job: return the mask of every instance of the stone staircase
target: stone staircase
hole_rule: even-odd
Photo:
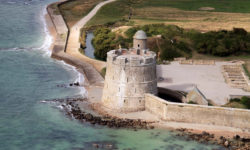
[[[246,76],[242,67],[243,66],[238,64],[236,65],[223,65],[222,68],[222,72],[224,77],[226,81],[230,86],[234,88],[238,88],[246,90],[248,86],[248,79],[247,81]]]

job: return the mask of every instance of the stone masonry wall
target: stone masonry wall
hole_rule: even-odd
[[[68,29],[66,23],[65,23],[63,18],[61,14],[56,14],[59,12],[56,12],[55,8],[52,7],[52,5],[60,5],[62,3],[67,1],[68,0],[63,0],[65,1],[58,2],[48,5],[47,10],[48,13],[52,23],[53,23],[55,29],[57,34],[54,42],[54,46],[52,52],[52,57],[53,55],[53,54],[61,51],[65,51],[65,50],[67,43],[68,33]]]
[[[155,55],[147,57],[143,60],[139,58],[134,58],[119,57],[115,54],[115,50],[108,53],[107,64],[107,68],[103,93],[102,101],[104,106],[114,110],[126,112],[144,110],[145,106],[144,93],[148,93],[157,94],[156,65],[155,59]]]
[[[147,40],[146,39],[144,40],[133,39],[133,48],[136,49],[147,49]],[[139,47],[138,48],[138,46],[139,46]]]
[[[156,115],[160,118],[164,120],[169,121],[189,123],[193,123],[210,125],[225,126],[240,128],[244,130],[250,131],[250,110],[239,109],[219,107],[209,106],[205,106],[188,104],[184,104],[168,102],[162,99],[151,94],[146,94],[145,97],[145,104],[146,110]]]

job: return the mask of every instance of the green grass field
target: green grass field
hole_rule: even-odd
[[[155,7],[169,7],[178,8],[184,10],[189,10],[196,11],[200,9],[198,8],[205,7],[212,7],[216,9],[213,11],[220,12],[228,12],[245,13],[249,13],[250,11],[250,0],[147,0],[141,1],[143,0],[137,0],[138,2],[133,6],[138,7],[146,7],[150,6]]]
[[[120,20],[124,18],[125,18],[126,14],[127,16],[129,12],[129,8],[126,2],[127,1],[122,0],[118,0],[118,1],[108,4],[102,7],[92,19],[88,22],[87,26],[98,25],[104,24],[110,22],[115,22]]]
[[[60,12],[61,12],[68,26],[71,27],[73,25],[83,17],[90,11],[91,11],[93,7],[102,1],[104,0],[72,0],[60,5],[59,6]]]
[[[139,20],[145,24],[147,24],[147,20],[153,21],[154,23],[172,20],[173,21],[169,13],[173,14],[177,20],[182,20],[186,17],[194,16],[200,18],[204,15],[208,17],[202,19],[201,21],[211,21],[211,18],[214,22],[222,17],[213,17],[212,19],[210,14],[203,13],[205,12],[198,9],[205,7],[211,7],[215,9],[207,12],[219,12],[242,13],[250,13],[250,0],[118,0],[118,1],[108,4],[102,8],[92,20],[88,24],[89,26],[94,25],[98,25],[107,23],[111,22],[115,22],[123,19],[127,19],[130,12],[133,14],[132,19]],[[182,12],[172,12],[176,10],[168,12],[168,8],[172,8],[177,9],[175,8],[185,11],[193,11],[202,12],[199,17],[199,13],[193,14],[186,14]]]

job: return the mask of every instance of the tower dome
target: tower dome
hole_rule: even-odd
[[[133,42],[133,48],[135,49],[146,50],[147,48],[147,36],[145,32],[141,30],[140,30],[136,32],[133,38],[134,39]]]
[[[146,40],[147,38],[146,33],[142,30],[140,30],[136,32],[134,36],[134,39],[141,40]]]

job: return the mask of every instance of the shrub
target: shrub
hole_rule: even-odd
[[[164,46],[160,46],[163,48],[160,52],[160,59],[163,60],[172,60],[174,58],[182,56],[177,50],[176,47],[173,46],[169,43],[166,42],[162,45]]]
[[[193,101],[189,101],[188,104],[197,104],[197,103]]]
[[[249,34],[244,29],[240,28],[234,28],[233,31],[229,31],[223,30],[216,32],[213,31],[202,34],[203,33],[195,33],[191,35],[189,35],[193,42],[195,47],[199,53],[208,54],[210,54],[216,56],[220,56],[222,57],[232,55],[236,55],[240,54],[244,52],[249,52],[250,47],[249,40]]]
[[[250,79],[250,74],[247,68],[246,64],[243,64],[242,66],[245,72],[249,79]]]
[[[115,44],[116,44],[114,40],[115,40],[115,35],[110,29],[103,27],[99,28],[97,28],[94,32],[94,36],[95,36],[92,41],[92,43],[95,49],[94,54],[96,58],[102,60],[106,60],[107,54],[107,52],[115,48]]]
[[[239,98],[230,99],[229,103],[228,103],[224,106],[228,107],[239,108],[250,109],[250,97],[243,96],[243,97],[239,99]]]
[[[105,78],[106,72],[106,67],[104,67],[103,69],[102,67],[101,74],[104,79]]]
[[[240,102],[242,100],[238,98],[233,98],[235,99],[230,99],[230,102]]]
[[[85,55],[85,50],[81,48],[78,49],[81,54]]]
[[[240,102],[242,102],[240,103],[246,106],[246,108],[250,109],[250,98],[245,96],[243,97],[242,97]]]
[[[129,41],[129,39],[126,39],[121,36],[116,36],[116,34],[112,32],[111,31],[109,28],[105,27],[98,27],[94,32],[94,37],[92,41],[92,43],[95,49],[94,54],[96,58],[102,60],[106,60],[107,56],[107,52],[114,49],[118,48],[120,44],[123,47],[128,47]]]

